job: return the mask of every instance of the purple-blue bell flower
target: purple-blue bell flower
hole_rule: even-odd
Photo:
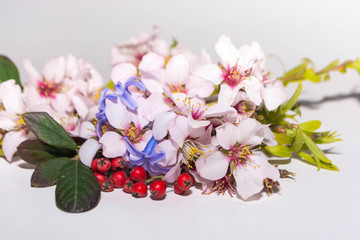
[[[124,136],[125,144],[127,151],[126,153],[129,160],[130,160],[128,163],[131,167],[140,166],[144,167],[145,170],[149,172],[149,174],[153,176],[167,173],[169,170],[169,168],[165,168],[157,163],[165,158],[165,153],[163,152],[155,152],[154,150],[158,142],[154,137],[151,138],[147,144],[143,151],[140,151],[135,148],[126,136],[125,138]]]
[[[115,86],[116,94],[120,99],[128,108],[132,110],[136,110],[138,106],[136,102],[131,96],[131,94],[128,89],[131,85],[135,86],[141,90],[145,92],[146,88],[142,81],[137,77],[131,77],[125,82],[124,87],[119,81]]]
[[[112,94],[107,94],[108,88],[103,89],[99,100],[99,111],[96,115],[98,122],[96,131],[99,138],[102,136],[101,129],[102,127],[108,120],[105,113],[106,99],[108,99],[114,102],[116,102],[118,98],[130,109],[134,111],[137,110],[138,105],[137,105],[136,101],[132,98],[131,94],[128,89],[131,85],[135,86],[141,90],[145,92],[146,88],[142,81],[137,77],[131,77],[125,82],[124,86],[119,82],[114,86],[116,91]]]

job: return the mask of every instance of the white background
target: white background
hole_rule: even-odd
[[[189,196],[178,196],[169,191],[164,201],[153,201],[149,198],[135,199],[119,190],[103,195],[97,208],[89,212],[80,214],[68,214],[56,209],[54,188],[37,189],[29,187],[32,170],[22,160],[11,164],[0,158],[0,239],[103,239],[107,238],[126,239],[214,239],[218,238],[251,239],[360,239],[359,227],[360,201],[360,163],[358,147],[360,130],[359,126],[360,108],[360,78],[353,70],[345,75],[333,74],[331,81],[320,85],[306,84],[302,98],[305,102],[301,121],[316,119],[323,121],[322,130],[337,130],[345,141],[327,147],[333,154],[329,155],[341,172],[318,171],[314,168],[294,158],[286,168],[297,173],[296,180],[281,180],[281,193],[255,201],[245,202],[228,197],[204,196],[195,188]],[[151,31],[153,24],[158,24],[162,30],[161,35],[170,41],[173,36],[196,53],[202,48],[206,48],[216,62],[213,46],[220,34],[228,34],[236,46],[258,40],[267,54],[277,54],[289,69],[305,57],[311,58],[319,68],[338,58],[345,60],[360,57],[360,1],[204,1],[84,1],[28,1],[0,0],[0,52],[12,58],[19,67],[22,80],[26,78],[21,62],[27,56],[39,71],[47,60],[62,54],[71,53],[90,62],[108,79],[110,68],[110,46],[136,35],[142,30]],[[268,67],[281,75],[281,64],[269,58]]]

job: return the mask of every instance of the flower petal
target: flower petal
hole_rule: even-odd
[[[193,75],[207,80],[217,85],[221,83],[223,80],[222,73],[220,69],[217,65],[213,64],[207,64],[198,68],[193,74]]]
[[[60,57],[53,59],[46,63],[43,69],[43,75],[46,81],[52,81],[56,83],[61,83],[65,77],[65,72],[66,68],[65,64],[65,60],[64,56],[60,56]]]
[[[227,172],[229,164],[227,157],[219,151],[215,151],[214,153],[206,157],[204,156],[199,157],[196,162],[196,168],[200,176],[210,180],[216,180],[220,179],[225,176],[226,172]]]
[[[189,63],[184,54],[180,54],[171,58],[166,67],[166,71],[165,76],[166,74],[166,80],[168,84],[176,86],[179,86],[186,83],[187,79],[189,76]]]
[[[7,160],[10,162],[12,161],[12,158],[14,154],[17,150],[17,148],[19,145],[19,144],[28,139],[27,134],[26,136],[25,131],[10,131],[5,134],[2,144],[2,149]]]
[[[25,106],[22,97],[22,93],[20,87],[20,86],[15,83],[15,80],[9,80],[0,84],[0,101],[3,105],[7,112],[15,114],[21,114],[25,112]]]
[[[9,131],[16,127],[16,121],[20,120],[20,118],[15,115],[12,114],[5,111],[0,111],[0,129],[2,129],[8,131]]]
[[[214,87],[213,83],[209,81],[199,77],[195,76],[191,76],[189,79],[189,81],[186,85],[186,89],[188,89],[188,95],[191,97],[195,96],[204,97],[204,98],[210,96],[213,91],[214,91]]]
[[[158,163],[160,164],[160,165],[164,167],[168,166],[173,165],[176,163],[177,159],[177,155],[179,148],[176,144],[176,143],[171,140],[166,140],[161,142],[156,146],[155,151],[159,152],[161,151],[165,153],[165,159]]]
[[[218,103],[224,105],[228,106],[232,106],[237,98],[238,93],[239,95],[239,90],[243,87],[241,84],[235,85],[237,86],[232,87],[227,84],[222,84],[221,86],[220,84],[220,89],[218,97]]]
[[[104,133],[102,137],[99,140],[99,144],[100,142],[103,146],[103,155],[106,157],[113,158],[124,155],[126,151],[125,143],[123,137],[116,133],[116,132],[109,131]]]
[[[93,160],[96,154],[96,153],[101,146],[96,140],[92,139],[89,139],[80,147],[79,152],[79,156],[82,163],[89,167],[90,167]]]
[[[263,97],[266,108],[270,111],[274,110],[281,104],[286,100],[286,93],[283,85],[280,81],[276,81],[274,84],[270,84],[264,87],[262,91],[262,97]]]
[[[116,84],[119,82],[123,84],[129,78],[137,75],[137,70],[135,66],[133,64],[129,63],[121,63],[117,65],[111,70],[111,78],[115,85]]]
[[[216,54],[217,53],[221,60],[221,63],[225,66],[223,67],[234,66],[237,62],[239,58],[240,58],[238,50],[233,44],[230,38],[227,36],[222,35],[219,39],[215,45]]]
[[[39,74],[35,69],[31,63],[28,59],[24,59],[23,62],[23,64],[27,74],[27,78],[26,85],[34,85],[34,86],[40,81],[41,81]]]
[[[154,121],[153,128],[153,133],[154,137],[156,140],[160,140],[164,138],[167,134],[170,121],[174,120],[176,116],[177,115],[173,112],[165,112],[158,115],[157,115]]]
[[[119,129],[123,129],[131,123],[131,116],[125,105],[120,101],[118,101],[115,103],[110,100],[106,100],[105,113],[108,120],[110,124],[114,127]]]
[[[237,143],[235,142],[239,142],[240,136],[240,134],[238,128],[234,125],[228,122],[227,122],[220,127],[216,129],[216,135],[217,141],[223,148],[228,150],[229,149]]]

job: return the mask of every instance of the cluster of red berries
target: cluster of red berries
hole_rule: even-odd
[[[141,165],[131,169],[127,167],[124,159],[119,157],[111,160],[107,158],[98,158],[93,160],[91,168],[100,185],[103,192],[110,192],[114,190],[114,188],[123,188],[123,192],[130,193],[135,197],[142,198],[147,196],[148,188],[146,182],[151,182],[149,189],[152,196],[156,198],[162,198],[165,194],[167,186],[166,182],[160,179],[153,181],[145,170]],[[175,193],[182,194],[194,184],[194,179],[187,173],[183,173],[178,178],[174,188]]]

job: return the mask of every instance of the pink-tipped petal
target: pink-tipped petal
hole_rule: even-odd
[[[226,123],[216,129],[216,133],[217,141],[223,148],[228,150],[229,149],[233,146],[239,141],[240,135],[242,133],[239,133],[238,128],[234,125],[228,122],[226,122]]]
[[[166,72],[165,74],[167,83],[171,85],[178,86],[187,82],[189,75],[189,63],[184,54],[180,54],[171,58],[166,67]]]

